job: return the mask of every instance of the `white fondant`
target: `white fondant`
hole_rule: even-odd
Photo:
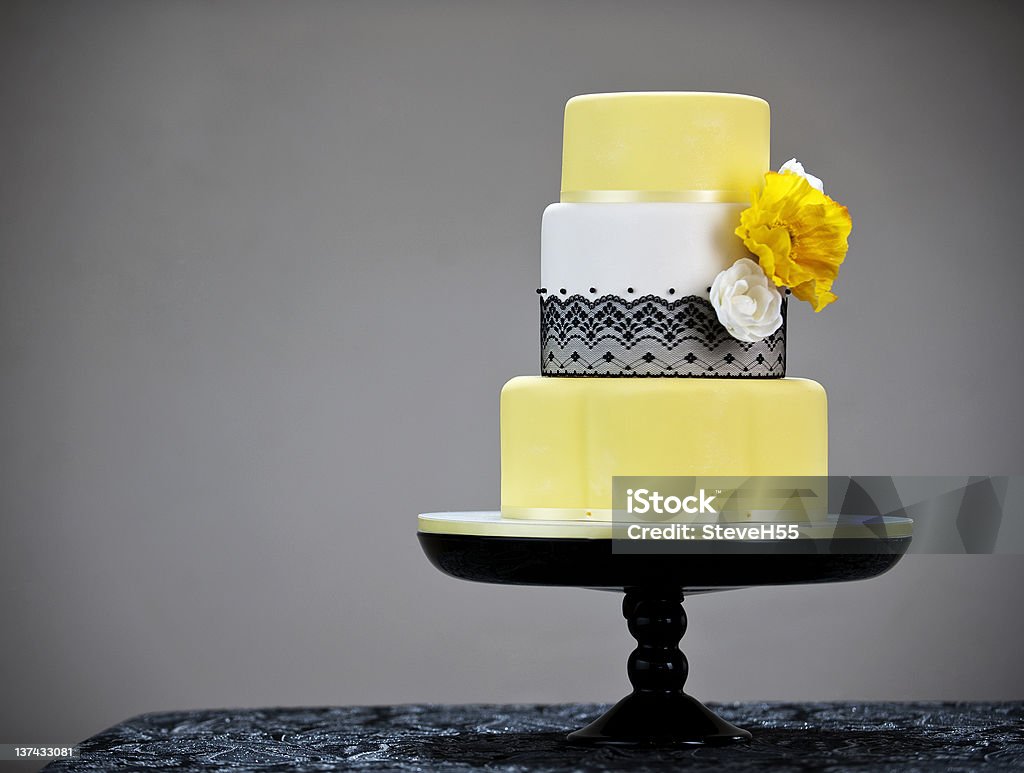
[[[658,203],[554,203],[545,210],[542,223],[541,286],[549,293],[581,294],[589,298],[609,294],[629,297],[628,288],[632,287],[634,297],[650,294],[670,298],[694,294],[708,298],[708,288],[719,273],[749,253],[734,233],[740,214],[748,205],[739,203]]]

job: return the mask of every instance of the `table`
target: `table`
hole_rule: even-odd
[[[580,747],[567,744],[565,734],[597,717],[607,706],[592,704],[530,705],[419,705],[211,710],[146,714],[125,721],[81,743],[81,757],[51,762],[46,771],[308,771],[348,770],[443,771],[522,771],[629,770],[634,773],[684,768],[690,773],[717,770],[805,770],[827,768],[831,771],[895,769],[910,771],[1024,770],[1024,701],[1009,703],[765,703],[715,704],[722,717],[754,732],[752,743],[720,748],[698,747],[670,751]]]

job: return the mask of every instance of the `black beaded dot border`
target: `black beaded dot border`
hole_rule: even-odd
[[[542,296],[554,291],[550,291],[546,288],[542,287],[536,289],[536,293]],[[558,288],[557,293],[563,296],[566,296],[568,292],[567,288]],[[592,285],[588,291],[592,296],[598,293],[598,289]],[[666,291],[668,295],[673,295],[677,292],[674,287],[670,287]],[[635,294],[635,288],[631,286],[626,288],[626,293],[631,294]],[[706,289],[710,292],[710,286]]]
[[[549,292],[547,288],[536,288],[536,293],[539,295],[544,295]],[[676,291],[675,287],[669,287],[666,291],[668,295],[675,295]],[[597,287],[591,286],[588,291],[592,295],[598,292]],[[782,292],[787,296],[791,295],[792,292],[790,288],[784,288]],[[561,288],[557,291],[564,296],[568,293],[566,288]],[[628,287],[626,292],[631,294],[635,291],[633,287]],[[709,285],[705,290],[710,293],[712,288]]]

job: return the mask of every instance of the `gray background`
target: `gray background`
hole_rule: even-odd
[[[558,195],[562,104],[578,92],[696,88],[757,94],[773,105],[773,164],[797,154],[854,213],[854,231],[836,305],[815,317],[801,305],[792,314],[790,373],[819,379],[830,393],[832,471],[847,474],[1021,474],[1024,464],[1021,376],[1021,14],[1012,4],[820,3],[251,3],[221,2],[7,2],[0,6],[0,333],[2,457],[0,572],[0,741],[72,741],[137,712],[202,706],[490,701],[614,700],[626,690],[624,661],[631,642],[611,593],[479,586],[447,579],[426,563],[414,538],[416,512],[498,506],[498,389],[510,376],[538,372],[536,288],[541,209]],[[691,691],[707,699],[1022,698],[1019,650],[1024,571],[1017,556],[909,558],[883,579],[844,586],[753,589],[691,600]]]

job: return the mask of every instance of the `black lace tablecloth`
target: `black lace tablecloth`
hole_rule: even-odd
[[[1008,703],[727,704],[715,706],[721,716],[755,733],[752,743],[722,748],[698,748],[668,751],[575,747],[565,741],[566,733],[589,722],[607,707],[595,705],[414,705],[367,707],[218,710],[148,714],[131,719],[81,743],[80,757],[51,763],[47,771],[327,771],[331,770],[464,771],[483,769],[491,771],[646,771],[683,769],[690,771],[775,769],[780,770],[1024,770],[1024,702]]]

